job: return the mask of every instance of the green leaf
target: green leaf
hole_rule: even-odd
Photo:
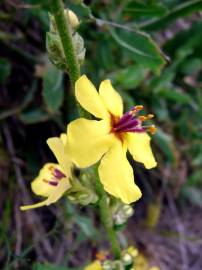
[[[25,111],[19,115],[20,120],[26,124],[34,124],[39,122],[43,122],[48,120],[50,118],[49,115],[40,108],[36,109],[30,110]]]
[[[162,53],[155,42],[152,40],[150,36],[145,34],[145,33],[138,31],[128,31],[120,29],[118,30],[114,30],[111,28],[109,28],[112,36],[119,45],[120,45],[127,50],[130,55],[130,57],[134,60],[140,65],[146,68],[150,68],[153,72],[160,73],[160,71],[165,64],[166,63],[165,58],[164,58]]]
[[[10,63],[7,59],[3,58],[0,58],[0,83],[1,83],[5,82],[9,75],[10,75],[11,71],[11,67]]]
[[[132,66],[122,69],[118,70],[108,76],[113,81],[114,85],[116,85],[123,89],[133,90],[135,88],[143,81],[145,77],[147,72],[142,66],[138,65],[132,65]]]
[[[166,14],[167,8],[161,4],[149,4],[141,3],[136,1],[132,1],[125,7],[124,11],[124,15],[133,15],[137,20],[137,17],[142,17],[140,16],[149,17],[153,17],[162,16]]]
[[[145,31],[154,31],[165,28],[166,26],[179,18],[187,16],[193,13],[198,12],[202,10],[202,1],[200,0],[194,0],[190,1],[187,1],[178,5],[174,6],[175,7],[166,14],[166,15],[161,18],[148,23],[142,25],[141,29]]]
[[[158,91],[158,95],[161,97],[166,98],[168,100],[174,101],[180,104],[188,104],[193,103],[192,97],[187,94],[182,92],[182,91],[175,89],[166,88],[162,88],[162,89]]]
[[[198,186],[202,185],[202,179],[201,177],[202,173],[202,169],[200,169],[195,171],[190,175],[190,176],[187,181],[186,184],[188,187],[193,186]]]
[[[55,111],[59,109],[59,108],[62,104],[64,96],[63,81],[63,72],[58,69],[52,64],[50,64],[47,69],[45,75],[44,73],[43,82],[43,94],[44,100],[47,106],[50,111]]]
[[[180,66],[180,72],[186,75],[189,75],[200,71],[202,67],[202,60],[198,58],[194,58],[190,59],[189,58],[185,60]]]

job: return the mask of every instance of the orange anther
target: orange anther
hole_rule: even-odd
[[[45,179],[42,179],[43,182],[48,183],[49,181]]]
[[[137,111],[141,110],[145,107],[142,105],[137,105],[133,108]]]
[[[147,120],[147,117],[145,116],[139,116],[138,119],[143,122],[143,121]]]
[[[150,119],[154,117],[154,115],[152,114],[148,114],[147,117],[147,119]]]
[[[149,130],[151,134],[155,134],[157,130],[157,128],[153,125],[149,127]]]
[[[105,251],[101,251],[96,254],[96,258],[100,261],[104,261],[107,257],[107,252]]]
[[[48,170],[52,171],[54,168],[51,164],[48,168]]]

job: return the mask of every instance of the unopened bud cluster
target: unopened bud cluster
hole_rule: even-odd
[[[107,259],[102,262],[102,269],[105,270],[113,270],[117,269],[121,270],[130,269],[132,270],[133,268],[134,260],[137,255],[138,255],[138,251],[133,247],[129,247],[127,250],[123,251],[122,255],[121,256],[120,260],[113,260]]]
[[[75,204],[87,205],[92,203],[93,204],[97,202],[98,198],[91,183],[90,182],[91,180],[87,174],[84,174],[80,175],[79,179],[76,177],[73,178],[71,182],[72,187],[69,190],[67,194],[68,200]]]
[[[134,214],[134,210],[133,209],[130,205],[126,204],[123,203],[118,201],[112,208],[113,217],[114,221],[114,224],[119,226],[125,224],[130,217]]]
[[[56,23],[54,17],[50,14],[49,13],[50,23],[50,30],[46,35],[46,45],[49,56],[50,59],[53,64],[60,69],[68,71],[68,67],[64,53],[62,44],[57,30]],[[85,57],[85,50],[83,38],[76,32],[76,29],[79,25],[79,21],[76,15],[73,11],[65,9],[64,12],[66,18],[70,28],[70,33],[72,36],[72,40],[76,57],[79,64],[81,66],[83,62]]]

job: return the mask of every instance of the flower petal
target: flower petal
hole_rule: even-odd
[[[83,108],[98,118],[105,118],[109,117],[109,113],[108,113],[106,108],[96,89],[90,80],[84,75],[83,75],[76,81],[75,86],[75,92],[76,98]]]
[[[136,161],[140,162],[144,164],[145,168],[150,169],[156,166],[158,164],[157,163],[153,155],[152,150],[150,146],[150,140],[151,140],[150,136],[146,133],[130,133],[130,132],[126,134],[127,147],[134,159]]]
[[[61,133],[60,136],[60,138],[64,146],[65,146],[67,138],[67,134],[65,133]]]
[[[31,184],[32,190],[35,194],[46,197],[49,197],[51,193],[52,194],[56,187],[47,183],[52,178],[51,171],[48,169],[51,167],[57,168],[57,169],[61,170],[60,166],[58,164],[52,163],[46,163],[39,172],[39,175],[33,180]]]
[[[101,263],[97,260],[95,261],[89,265],[84,268],[84,270],[102,270],[102,268]]]
[[[47,201],[47,205],[49,205],[56,202],[57,201],[63,196],[64,192],[68,190],[68,189],[72,187],[71,186],[70,182],[68,178],[63,178],[59,183],[52,194],[48,197]]]
[[[105,190],[112,195],[116,197],[121,199],[123,202],[128,204],[133,202],[137,200],[141,197],[141,192],[137,185],[134,182],[133,170],[128,161],[126,157],[126,149],[124,149],[122,144],[123,143],[119,142],[112,146],[112,147],[105,155],[102,159],[98,170],[99,172],[100,180],[103,185]]]
[[[81,118],[72,122],[68,125],[67,138],[66,150],[68,154],[71,158],[74,163],[79,167],[84,168],[89,166],[99,161],[103,154],[108,150],[111,145],[113,141],[113,135],[109,134],[110,128],[109,124],[104,120],[97,121],[95,120],[89,120]]]
[[[64,140],[65,142],[65,138],[64,135],[61,135],[64,137],[58,138],[60,137],[53,137],[48,139],[47,142],[48,145],[51,150],[54,154],[58,162],[62,168],[62,169],[66,175],[67,176],[71,176],[71,171],[73,164],[70,160],[66,152],[65,151],[65,147],[63,143]]]
[[[69,180],[67,178],[63,178],[59,183],[57,187],[55,187],[55,189],[49,197],[45,200],[36,204],[24,206],[22,206],[19,208],[23,211],[36,208],[41,207],[46,205],[47,206],[53,203],[54,203],[60,199],[66,190],[67,191],[71,186]]]
[[[122,99],[118,92],[114,89],[109,79],[104,81],[102,81],[99,88],[99,93],[103,101],[109,112],[115,116],[122,116],[123,112],[123,104]]]

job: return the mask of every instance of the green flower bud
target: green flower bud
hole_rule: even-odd
[[[75,197],[70,195],[67,196],[67,197],[72,203],[76,203],[77,202]]]
[[[72,31],[78,27],[79,23],[78,17],[76,15],[73,11],[66,9],[65,8],[64,13],[71,27]],[[50,25],[50,31],[53,33],[57,33],[57,29],[54,17],[49,13]]]
[[[131,217],[134,213],[134,209],[129,205],[124,205],[123,207],[123,211],[125,215],[127,218]]]
[[[103,270],[113,270],[113,265],[112,261],[108,260],[104,261],[104,262],[102,266]]]
[[[122,257],[122,262],[123,260],[124,265],[131,265],[133,262],[133,258],[129,253],[125,253]]]
[[[68,67],[64,53],[62,44],[57,30],[56,23],[54,17],[50,14],[49,13],[50,25],[50,32],[47,32],[46,37],[46,46],[51,62],[58,68],[64,70],[68,72]],[[79,25],[79,21],[76,15],[73,11],[69,10],[64,10],[65,14],[70,25],[70,33],[72,36],[72,41],[76,57],[79,65],[82,65],[85,58],[85,52],[86,50],[84,46],[84,42],[82,37],[76,32],[75,31],[76,27]]]
[[[134,212],[133,208],[129,205],[126,205],[121,202],[117,202],[117,204],[113,206],[112,212],[113,212],[114,221],[115,225],[117,225],[119,226],[124,224],[130,216],[132,216]]]
[[[47,32],[46,35],[46,46],[49,56],[49,58],[54,65],[58,68],[63,70],[67,70],[67,65],[63,50],[63,48],[59,37],[57,34],[49,32]]]
[[[82,37],[76,32],[75,32],[72,37],[73,39],[73,44],[77,58],[79,64],[82,65],[83,62],[85,58],[85,54],[86,50],[84,46],[84,41]]]
[[[96,195],[93,193],[89,191],[89,192],[78,195],[78,199],[79,203],[83,205],[87,205],[91,203],[95,203],[98,199],[97,195]]]
[[[120,270],[125,270],[125,267],[122,262],[123,261],[118,260],[114,261],[113,268],[113,269]]]

